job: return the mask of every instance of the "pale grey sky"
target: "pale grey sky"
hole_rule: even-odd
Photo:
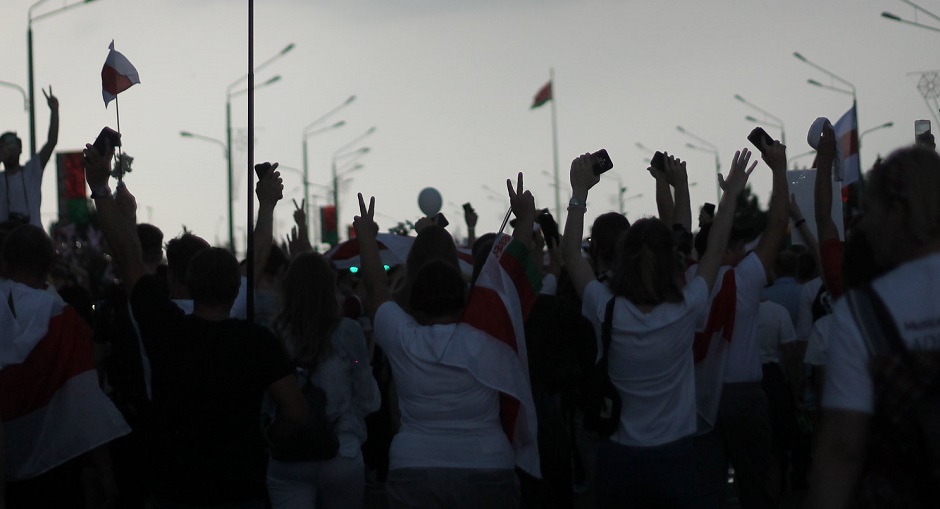
[[[862,141],[862,166],[912,140],[913,120],[932,117],[909,72],[939,68],[935,54],[940,35],[880,18],[883,10],[914,20],[914,9],[897,0],[692,1],[632,2],[609,0],[476,1],[436,0],[272,0],[255,2],[255,62],[259,64],[292,42],[296,48],[256,76],[256,84],[280,74],[279,83],[255,91],[256,159],[302,168],[302,128],[355,93],[357,100],[331,118],[347,126],[309,138],[311,179],[328,186],[331,153],[375,125],[378,130],[359,145],[372,149],[340,194],[340,218],[348,224],[356,212],[355,191],[375,195],[381,228],[420,216],[416,196],[423,187],[434,186],[444,195],[444,212],[463,235],[460,204],[470,201],[481,215],[480,232],[497,228],[506,206],[504,179],[524,170],[540,206],[553,208],[552,157],[550,105],[530,111],[532,98],[554,69],[563,204],[570,195],[566,171],[574,155],[607,147],[615,167],[590,194],[588,219],[617,207],[618,178],[627,189],[626,211],[631,220],[655,212],[653,186],[637,142],[688,160],[694,207],[716,198],[713,155],[685,147],[692,140],[676,130],[677,124],[718,146],[724,169],[753,126],[744,117],[762,115],[734,99],[737,94],[784,120],[790,157],[807,151],[806,130],[818,115],[835,120],[851,107],[851,97],[806,84],[808,77],[828,84],[831,80],[791,55],[795,51],[853,83],[857,87],[861,131],[891,120],[896,126],[866,135]],[[105,125],[115,126],[114,106],[104,109],[99,76],[111,40],[138,69],[142,83],[119,95],[125,150],[135,157],[135,170],[126,180],[140,203],[139,217],[175,236],[184,224],[213,243],[226,240],[225,161],[220,145],[179,137],[181,129],[224,140],[226,87],[247,71],[247,2],[230,0],[96,0],[34,23],[38,146],[44,141],[49,114],[38,87],[52,86],[62,105],[58,151],[81,149]],[[27,10],[34,0],[4,0],[0,8],[1,80],[27,85],[26,44]],[[20,95],[13,89],[0,88],[0,130],[17,130],[27,143],[28,123]],[[243,229],[247,219],[245,140],[235,142],[236,225]],[[284,235],[292,224],[290,198],[301,199],[301,176],[284,170],[286,202],[278,208],[276,229]],[[44,181],[43,222],[55,216],[56,170],[51,163]],[[242,135],[247,125],[246,95],[233,98],[233,127]],[[756,192],[765,204],[771,183],[765,166],[751,178]],[[35,14],[73,4],[78,0],[46,0]],[[922,6],[940,12],[940,3],[923,1]],[[768,133],[779,138],[779,129],[764,123]],[[483,184],[499,192],[496,200]]]

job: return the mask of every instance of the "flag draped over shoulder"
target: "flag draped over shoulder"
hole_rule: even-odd
[[[712,302],[703,330],[696,332],[693,343],[693,356],[695,364],[697,422],[698,433],[712,430],[717,420],[718,409],[723,386],[728,347],[733,335],[737,306],[737,289],[734,269],[723,267],[724,273],[720,275],[720,288],[713,293]]]
[[[109,46],[109,53],[101,72],[102,82],[102,94],[106,106],[120,93],[134,85],[140,83],[139,75],[136,69],[124,55],[114,49],[113,39]]]
[[[533,103],[530,109],[538,108],[547,102],[553,99],[552,82],[550,81],[542,87],[537,93],[534,98]]]
[[[94,362],[91,330],[75,310],[63,302],[56,294],[4,280],[0,282],[0,415],[3,421],[6,449],[5,471],[8,479],[21,480],[33,478],[65,462],[129,432],[130,428],[112,403],[99,388]]]
[[[524,325],[541,287],[541,278],[526,246],[510,236],[502,234],[497,238],[473,288],[460,321],[460,326],[469,326],[485,333],[486,340],[470,345],[466,368],[483,384],[500,392],[500,415],[503,427],[516,453],[516,464],[531,475],[541,477],[536,437],[537,431],[536,414],[529,381]]]
[[[856,109],[854,102],[852,108],[847,112],[837,121],[833,127],[837,142],[838,152],[838,156],[841,162],[842,174],[842,187],[845,187],[859,180],[861,173],[860,168],[858,138],[858,131]]]

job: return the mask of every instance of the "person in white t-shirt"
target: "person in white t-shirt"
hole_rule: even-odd
[[[47,94],[43,89],[50,111],[50,119],[47,141],[37,154],[33,155],[25,165],[20,166],[20,158],[22,151],[22,140],[13,132],[7,132],[0,135],[0,158],[5,170],[0,181],[0,222],[12,219],[42,227],[40,212],[42,178],[45,167],[50,159],[58,140],[59,122],[59,101],[52,93],[51,85]]]
[[[913,404],[901,398],[886,398],[883,391],[891,386],[879,384],[880,391],[876,391],[871,370],[890,357],[884,353],[872,354],[850,304],[864,288],[858,287],[836,303],[833,315],[836,323],[828,348],[822,404],[823,408],[810,490],[810,508],[878,507],[937,507],[937,481],[926,479],[930,463],[922,455],[926,444],[937,442],[940,427],[924,428],[915,422],[913,407],[900,412],[891,407]],[[920,146],[898,150],[872,169],[865,184],[864,212],[848,235],[860,234],[872,241],[870,245],[878,266],[896,268],[871,282],[872,292],[882,300],[896,328],[906,355],[923,361],[940,359],[940,308],[937,297],[940,284],[940,158],[935,151]],[[893,472],[878,471],[889,453]],[[904,360],[893,368],[902,372],[910,361]],[[852,249],[846,249],[845,259],[852,257]],[[911,440],[911,432],[925,435]],[[905,390],[913,398],[913,390]]]
[[[746,255],[744,237],[736,234],[723,253],[722,266],[710,297],[717,304],[726,304],[720,300],[734,298],[732,334],[728,342],[722,336],[727,330],[711,330],[709,321],[702,320],[698,329],[712,335],[708,354],[695,363],[699,424],[696,448],[700,488],[705,507],[720,507],[725,497],[729,462],[734,469],[735,487],[743,507],[776,507],[778,491],[773,484],[775,466],[772,461],[770,420],[767,399],[760,385],[763,376],[757,332],[760,296],[772,268],[788,223],[789,195],[786,174],[786,147],[777,141],[762,147],[762,158],[774,175],[767,224],[754,250]],[[726,281],[734,284],[734,289],[724,287]]]
[[[724,247],[727,243],[737,199],[756,163],[747,168],[751,153],[745,149],[735,154],[728,180],[718,179],[725,192],[713,228],[713,238],[697,266],[695,277],[683,288],[681,284],[681,270],[671,229],[660,219],[641,219],[634,223],[622,238],[609,288],[597,281],[590,265],[581,255],[580,248],[588,192],[599,180],[591,153],[582,155],[571,163],[570,178],[573,195],[569,204],[563,244],[564,260],[575,288],[583,303],[582,312],[599,333],[608,302],[614,301],[608,371],[622,402],[619,428],[609,439],[598,446],[596,471],[598,506],[603,507],[623,506],[628,501],[638,507],[696,507],[698,499],[695,472],[695,456],[691,438],[696,429],[694,376],[692,362],[692,347],[696,323],[706,313],[708,294],[714,283]],[[676,217],[690,217],[688,180],[684,164],[670,158],[664,177],[676,191]]]
[[[392,442],[389,454],[389,471],[385,487],[390,507],[517,508],[520,502],[519,482],[514,469],[520,460],[501,424],[500,394],[509,394],[532,412],[525,415],[534,423],[535,415],[528,378],[518,357],[494,356],[489,346],[498,341],[481,330],[460,321],[467,300],[467,289],[455,259],[431,257],[415,268],[406,297],[409,313],[393,300],[379,256],[376,238],[378,227],[374,221],[374,197],[367,208],[360,193],[360,215],[353,220],[360,246],[362,276],[372,310],[374,340],[387,356],[394,377],[402,426]],[[524,244],[523,252],[530,246],[535,214],[534,199],[529,191],[523,192],[520,172],[517,189],[509,189],[512,208],[518,219],[513,236]],[[521,305],[506,308],[509,312],[521,313]],[[494,374],[501,379],[499,385],[492,384]]]

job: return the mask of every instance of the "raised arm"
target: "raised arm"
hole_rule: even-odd
[[[535,211],[534,198],[530,191],[523,189],[523,173],[519,172],[517,178],[517,187],[513,189],[511,179],[507,179],[506,183],[510,199],[511,208],[517,219],[515,227],[512,236],[524,244],[527,248],[531,249],[534,244],[534,239],[533,232],[536,212]]]
[[[377,243],[378,227],[374,220],[374,214],[375,198],[371,196],[368,208],[366,206],[362,194],[358,193],[361,215],[355,216],[353,224],[356,232],[356,238],[359,243],[362,274],[362,281],[365,286],[371,307],[371,315],[373,319],[378,308],[392,298],[388,286],[388,279],[381,260]]]
[[[264,273],[263,269],[266,265],[271,251],[273,240],[273,220],[274,210],[278,201],[283,197],[283,185],[280,173],[276,171],[278,163],[262,163],[255,166],[267,165],[271,166],[270,170],[264,173],[256,185],[256,194],[258,198],[259,208],[254,235],[254,264],[259,269],[254,271],[254,285],[258,284]]]
[[[50,159],[54,149],[57,144],[59,128],[59,104],[58,100],[52,93],[52,89],[50,85],[48,94],[44,89],[43,93],[47,101],[47,104],[50,109],[50,119],[47,140],[39,152],[40,160],[40,167],[44,168]]]
[[[701,256],[697,265],[696,276],[703,278],[710,290],[713,286],[729,239],[738,197],[744,189],[749,176],[756,166],[758,161],[753,162],[749,168],[747,167],[751,154],[749,150],[745,148],[737,152],[733,158],[727,180],[719,175],[719,184],[723,192],[709,235],[705,253]]]
[[[794,225],[799,232],[801,237],[804,241],[808,250],[816,258],[817,264],[820,262],[819,247],[816,237],[810,229],[796,200],[795,194],[790,194],[789,212],[790,218],[794,221]]]
[[[666,180],[672,188],[674,192],[674,208],[671,222],[666,224],[671,227],[676,224],[683,226],[687,232],[692,232],[692,218],[686,162],[679,159],[673,156],[668,156],[665,160],[665,168]]]
[[[113,196],[108,185],[110,174],[110,164],[113,154],[113,148],[107,142],[105,154],[99,154],[92,144],[87,144],[83,152],[83,163],[86,179],[92,191],[92,197],[95,202],[99,224],[111,248],[112,254],[119,268],[125,289],[129,294],[142,276],[147,273],[142,257],[142,252],[135,224],[123,214],[120,206]],[[133,199],[126,187],[119,192],[127,193],[127,200]]]
[[[768,215],[768,222],[755,250],[765,269],[765,273],[771,273],[776,255],[788,225],[789,192],[786,174],[786,147],[778,141],[774,141],[772,145],[762,147],[762,158],[772,171],[773,177],[772,192]]]
[[[814,190],[815,220],[817,226],[818,240],[820,244],[832,239],[838,239],[838,229],[832,218],[832,168],[835,157],[836,147],[834,129],[828,125],[823,128],[822,136],[818,147],[816,175]]]
[[[562,242],[562,253],[565,264],[578,296],[582,297],[585,288],[594,278],[594,273],[590,265],[581,253],[581,240],[583,236],[584,220],[588,193],[589,189],[599,182],[599,176],[594,173],[593,168],[594,161],[591,154],[585,154],[573,160],[571,164],[570,175],[570,181],[572,189],[572,197],[569,203],[568,212]]]
[[[655,191],[658,216],[663,222],[670,226],[674,223],[675,205],[671,188],[667,180],[665,170],[661,170],[651,165],[647,169],[654,178],[655,182]]]

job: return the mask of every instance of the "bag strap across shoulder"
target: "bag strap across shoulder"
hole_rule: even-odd
[[[872,356],[885,353],[899,353],[906,354],[907,350],[902,341],[897,325],[880,296],[874,290],[870,284],[848,292],[847,297],[850,309],[864,339],[869,352]]]
[[[602,325],[601,336],[603,347],[603,356],[606,358],[608,354],[611,341],[612,321],[614,308],[616,297],[612,297],[607,304],[605,312],[605,317]]]

